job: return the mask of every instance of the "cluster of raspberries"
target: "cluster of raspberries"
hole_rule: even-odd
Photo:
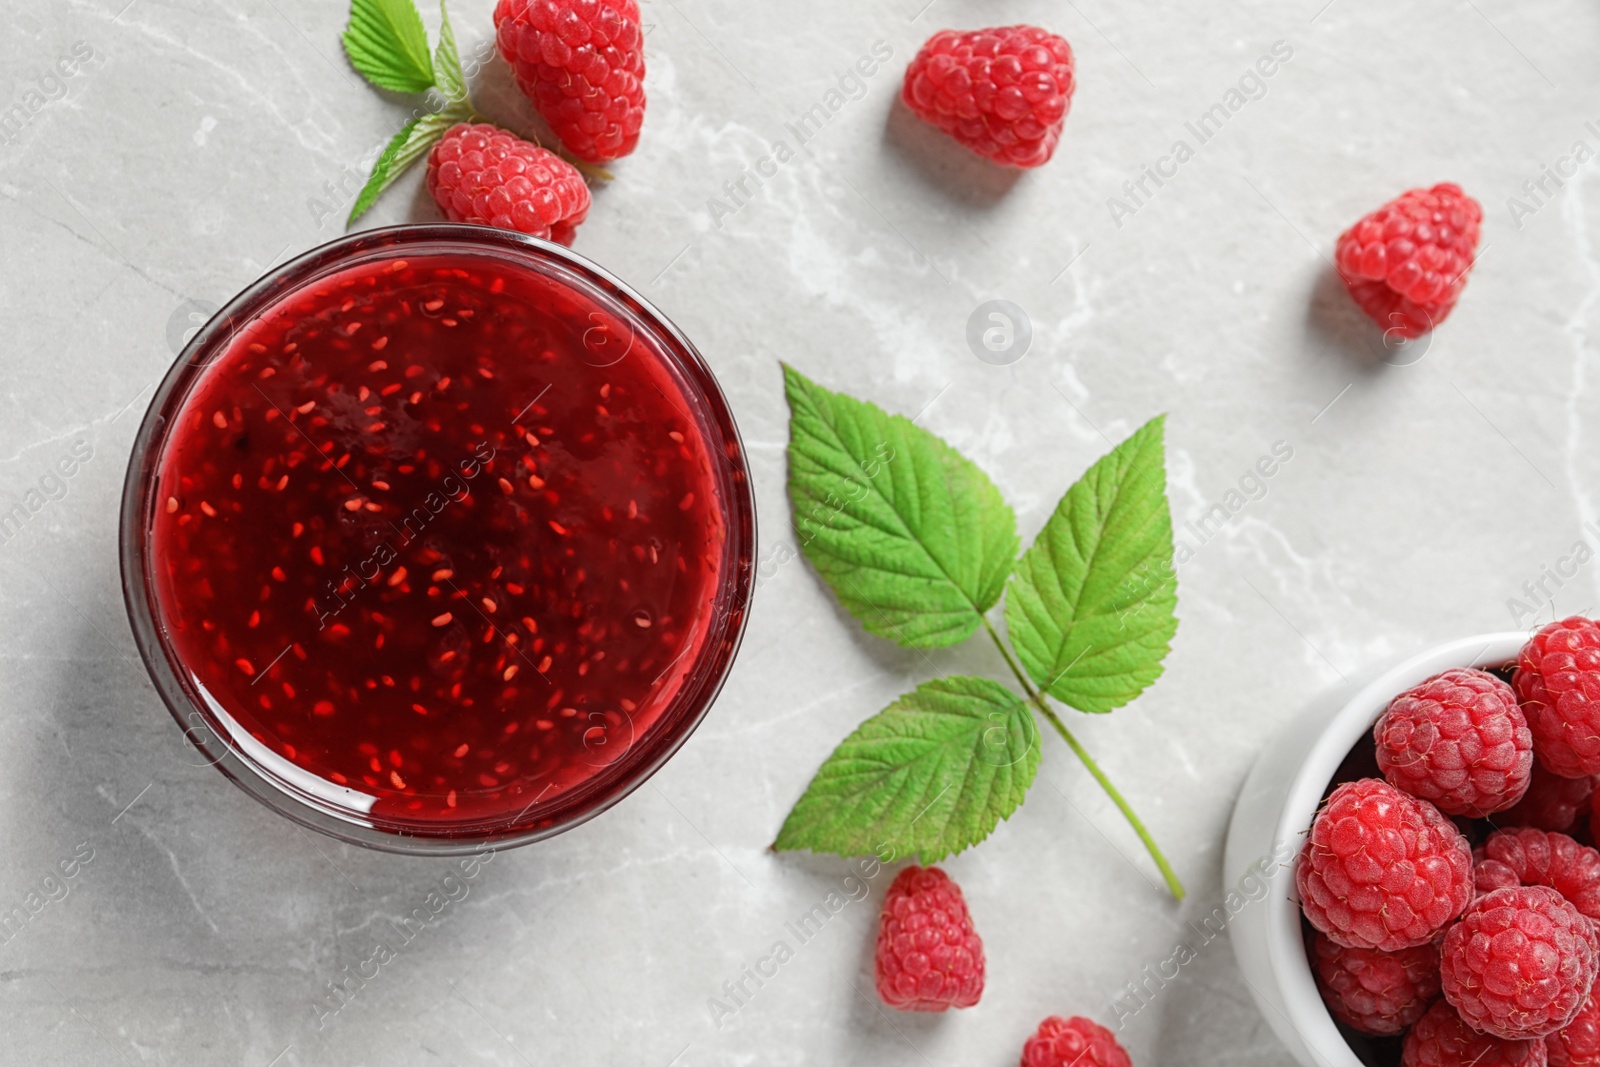
[[[603,165],[634,152],[639,140],[646,107],[644,34],[638,0],[498,0],[494,10],[497,48],[565,154],[581,164]],[[928,40],[906,69],[901,96],[908,109],[973,152],[1010,167],[1037,167],[1050,159],[1058,144],[1075,85],[1073,53],[1066,39],[1033,26],[1010,26],[970,31],[941,31]],[[452,221],[498,226],[569,245],[591,204],[589,190],[576,166],[555,152],[487,124],[462,123],[448,129],[429,155],[427,185],[441,211]]]
[[[494,12],[497,46],[520,86],[568,156],[585,164],[605,164],[635,151],[645,115],[643,29],[637,0],[498,0]],[[899,99],[911,113],[978,155],[1008,167],[1035,168],[1049,161],[1056,152],[1077,83],[1073,50],[1063,37],[1032,25],[1014,25],[973,30],[942,30],[926,41],[904,71]],[[1337,271],[1357,305],[1389,335],[1413,340],[1443,321],[1457,303],[1476,255],[1483,213],[1479,204],[1453,183],[1408,191],[1356,222],[1336,242]],[[428,158],[428,187],[446,218],[507,228],[568,244],[590,208],[590,193],[578,169],[555,152],[488,126],[463,123],[449,129]]]
[[[637,0],[498,0],[494,12],[497,46],[519,85],[567,154],[582,163],[601,165],[630,154],[637,147],[645,113],[643,29]],[[901,96],[908,109],[973,152],[1006,166],[1037,167],[1050,159],[1058,144],[1075,85],[1073,52],[1065,38],[1036,27],[1020,25],[967,31],[943,30],[928,40],[906,69]],[[568,244],[590,208],[590,194],[577,167],[551,150],[487,125],[463,123],[449,129],[428,158],[428,186],[442,212],[452,221],[493,225]]]
[[[1497,1064],[1543,1067],[1600,1067],[1600,852],[1590,846],[1600,827],[1600,623],[1578,616],[1545,626],[1528,641],[1506,680],[1479,669],[1450,669],[1395,697],[1373,728],[1372,743],[1381,778],[1361,778],[1336,785],[1314,821],[1295,869],[1304,917],[1313,929],[1309,953],[1324,1001],[1335,1018],[1360,1034],[1403,1036],[1401,1067],[1456,1067]]]
[[[891,1008],[904,1011],[938,1012],[977,1005],[983,991],[986,973],[983,946],[961,890],[942,869],[911,866],[900,871],[887,892],[880,916],[875,955],[876,987],[881,1000]],[[1024,1045],[1019,1067],[1131,1067],[1131,1060],[1110,1030],[1084,1017],[1047,1017]]]

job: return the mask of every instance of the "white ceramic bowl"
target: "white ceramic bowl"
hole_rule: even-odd
[[[1227,839],[1224,867],[1230,890],[1226,924],[1241,971],[1258,1006],[1275,1032],[1303,1067],[1362,1067],[1320,999],[1303,943],[1293,864],[1329,782],[1356,742],[1370,732],[1377,718],[1396,694],[1451,667],[1497,667],[1514,661],[1529,635],[1522,632],[1502,632],[1459,639],[1367,671],[1325,692],[1284,728],[1258,758],[1236,802]],[[1248,890],[1265,883],[1260,897]]]

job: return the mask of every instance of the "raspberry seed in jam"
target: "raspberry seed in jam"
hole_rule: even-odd
[[[141,567],[146,602],[167,661],[220,740],[281,789],[346,820],[416,837],[541,833],[600,809],[647,775],[698,721],[732,655],[747,593],[752,519],[736,435],[705,369],[669,327],[578,274],[581,262],[530,243],[507,252],[508,237],[408,243],[403,230],[353,241],[362,253],[332,262],[201,340],[174,378],[144,467]]]

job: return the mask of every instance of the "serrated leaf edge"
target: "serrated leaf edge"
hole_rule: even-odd
[[[1164,413],[1149,420],[1094,463],[1067,489],[1028,549],[1018,559],[1011,579],[1007,584],[1007,615],[1009,624],[1011,608],[1034,618],[1041,614],[1054,626],[1058,624],[1035,590],[1040,585],[1033,573],[1039,559],[1048,561],[1050,578],[1059,590],[1059,570],[1046,535],[1075,490],[1085,483],[1107,459],[1124,456],[1131,445],[1136,450],[1152,447],[1157,450],[1157,464],[1149,477],[1161,479],[1158,517],[1165,514],[1169,545],[1165,561],[1170,572],[1156,583],[1156,590],[1169,590],[1160,600],[1176,605],[1176,579],[1172,569],[1170,508],[1165,485]],[[1092,701],[1097,706],[1083,707],[1081,699],[1057,689],[1062,678],[1092,650],[1087,647],[1065,667],[1047,676],[1034,668],[1033,655],[1024,655],[1025,644],[1013,632],[1010,636],[1027,673],[1045,692],[1080,711],[1105,714],[1133,700],[1164,674],[1164,661],[1178,625],[1174,615],[1162,631],[1133,636],[1096,654],[1103,655],[1115,648],[1137,645],[1153,655],[1153,661],[1144,667],[1091,677],[1143,676],[1147,671],[1150,676],[1130,692],[1121,692]],[[1111,504],[1104,512],[1113,513],[1132,480],[1119,478]],[[1078,553],[1085,558],[1086,573],[1093,573],[1093,556],[1099,552],[1103,536],[1095,542],[1093,553]],[[1120,465],[1124,471],[1131,469],[1139,457],[1135,451]],[[1136,601],[1154,604],[1154,597],[1141,594]],[[1140,567],[1149,566],[1153,556],[1141,561]],[[1069,523],[1068,532],[1075,538],[1076,532]],[[1028,588],[1019,590],[1019,583],[1025,580]],[[1062,638],[1071,634],[1069,625]]]
[[[438,44],[435,49],[433,71],[436,88],[451,102],[459,103],[467,101],[467,88],[464,74],[460,62],[457,44],[446,6],[446,0],[440,0],[441,25]]]
[[[424,156],[449,128],[459,122],[467,121],[473,116],[470,107],[464,104],[455,104],[438,112],[433,112],[412,118],[389,142],[375,161],[367,181],[358,193],[347,220],[347,225],[352,224],[373,205],[380,195],[408,169]]]
[[[422,21],[412,0],[352,0],[349,21],[341,39],[352,66],[369,82],[382,89],[405,92],[423,92],[435,86],[435,74]]]
[[[985,612],[996,606],[1004,593],[1018,544],[1014,513],[987,472],[949,443],[900,414],[889,412],[871,401],[825,387],[783,361],[786,399],[790,408],[790,440],[787,450],[789,466],[788,493],[794,506],[802,493],[812,505],[812,515],[803,515],[796,505],[794,519],[807,558],[834,584],[829,567],[812,557],[808,547],[816,533],[807,534],[806,523],[825,527],[831,524],[815,522],[814,512],[828,502],[795,485],[795,467],[808,463],[815,471],[857,484],[881,498],[899,526],[890,530],[857,514],[851,517],[862,526],[913,546],[938,575],[920,575],[860,560],[849,563],[850,569],[880,571],[903,579],[932,581],[941,580],[957,592],[965,603],[965,611],[933,609],[920,613],[931,621],[938,617],[950,617],[950,623],[913,639],[858,590],[858,598],[884,616],[883,625],[903,635],[895,641],[907,647],[946,647],[967,638],[980,626]],[[949,570],[904,523],[895,501],[888,499],[870,475],[851,457],[855,470],[838,470],[796,448],[795,426],[802,420],[797,401],[803,400],[816,423],[828,431],[829,439],[819,439],[837,453],[850,454],[836,424],[826,415],[819,400],[840,399],[860,406],[888,423],[900,435],[923,434],[933,445],[941,477],[977,475],[979,494],[991,490],[1011,520],[1004,568],[987,577],[985,584],[992,594],[975,600]],[[980,545],[980,582],[984,562],[992,545]],[[887,638],[882,629],[868,625],[869,630]],[[845,513],[842,503],[834,513]]]
[[[993,704],[1001,704],[988,694],[1003,697],[1005,710],[1023,724],[1028,737],[1022,757],[1000,770],[1027,764],[1027,779],[1020,791],[1025,795],[1036,777],[1042,753],[1039,730],[1031,709],[1024,700],[1011,690],[990,679],[972,676],[957,676],[924,682],[863,722],[838,744],[818,768],[786,818],[772,847],[776,851],[804,851],[842,855],[858,854],[844,844],[832,847],[820,842],[801,844],[784,843],[787,839],[806,831],[794,827],[793,820],[830,764],[850,759],[842,754],[851,743],[866,744],[870,741],[855,742],[857,738],[879,720],[890,714],[953,718],[969,721],[977,717],[926,707],[906,705],[928,689],[940,689],[954,682],[977,683],[990,694],[946,692],[949,697],[967,697]],[[1022,805],[1022,796],[1010,810],[997,815],[994,823],[953,849],[935,847],[915,849],[923,863],[934,863],[972,847],[986,839]],[[980,760],[975,758],[968,761],[953,805],[964,795]],[[923,808],[924,813],[956,784],[950,782]],[[885,772],[870,772],[874,779],[886,778],[904,769],[909,763]],[[991,788],[984,802],[976,806],[981,811],[991,810],[994,792]],[[880,810],[894,809],[899,798],[898,794],[882,805]],[[909,739],[903,736],[874,739],[885,743]],[[945,839],[949,826],[948,819],[936,836]],[[861,833],[877,825],[876,817],[871,825],[855,828],[854,833]],[[871,851],[883,846],[872,846]]]

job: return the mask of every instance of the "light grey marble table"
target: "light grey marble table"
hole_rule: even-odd
[[[438,886],[448,863],[363,852],[300,830],[248,799],[190,751],[139,667],[119,594],[114,523],[127,450],[152,388],[191,322],[276,262],[337,235],[360,169],[404,115],[350,72],[337,46],[345,10],[336,0],[0,0],[0,344],[0,505],[40,504],[0,542],[0,913],[24,914],[0,929],[0,1064],[860,1064],[1011,1065],[1036,1021],[1053,1011],[1114,1019],[1113,999],[1223,900],[1222,839],[1234,794],[1264,739],[1307,698],[1371,659],[1600,604],[1600,568],[1567,560],[1580,540],[1597,545],[1600,160],[1600,9],[1576,0],[1294,0],[1166,5],[1036,0],[778,4],[704,0],[647,1],[649,111],[640,148],[598,194],[575,247],[638,286],[695,339],[724,384],[748,444],[762,519],[764,575],[740,660],[702,729],[656,778],[608,814],[558,840],[500,855],[335,1015],[328,990]],[[933,672],[926,660],[863,635],[790,551],[779,362],[912,415],[991,471],[1032,536],[1065,486],[1112,441],[1166,410],[1173,513],[1195,555],[1180,569],[1181,625],[1164,679],[1129,708],[1073,725],[1152,825],[1193,894],[1174,906],[1115,809],[1053,736],[1029,802],[982,847],[951,860],[989,949],[989,984],[981,1007],[939,1019],[886,1015],[871,992],[871,933],[886,877],[838,914],[719,1028],[707,1005],[849,873],[842,861],[765,850],[819,760],[860,720]],[[1039,21],[1072,40],[1081,81],[1057,159],[1036,173],[1008,175],[965,155],[894,104],[902,65],[936,28]],[[1456,179],[1485,204],[1484,253],[1458,310],[1427,346],[1374,362],[1371,332],[1331,279],[1328,257],[1340,229],[1405,187]],[[1287,1062],[1255,1009],[1223,937],[1213,941],[1121,1031],[1138,1065]],[[980,362],[965,342],[969,315],[990,298],[1014,300],[1032,320],[1031,350],[1009,367]],[[1293,54],[1199,140],[1189,128],[1281,41]],[[383,200],[366,224],[437,217],[415,174]],[[521,122],[525,107],[496,59],[476,79],[487,110]],[[492,39],[490,0],[456,0],[452,13],[466,54]],[[939,668],[1001,675],[994,653],[978,645],[937,656]],[[1238,488],[1251,498],[1202,537],[1184,526]],[[802,143],[790,124],[838,88],[842,105]],[[1160,184],[1137,181],[1182,139],[1195,151]],[[1258,488],[1246,476],[1280,442],[1293,456]],[[874,48],[891,56],[870,79],[840,79]],[[796,158],[760,167],[781,139]]]

